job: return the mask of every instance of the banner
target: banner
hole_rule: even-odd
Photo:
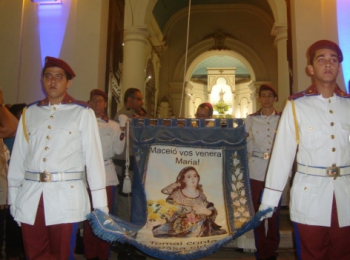
[[[89,216],[96,234],[108,241],[118,241],[131,243],[149,255],[164,259],[193,259],[206,256],[232,240],[258,225],[260,216],[254,216],[251,195],[246,144],[246,134],[242,119],[228,119],[224,128],[220,119],[216,119],[213,127],[206,127],[205,120],[199,120],[199,127],[193,127],[190,119],[185,120],[183,126],[178,126],[179,122],[175,119],[171,121],[170,126],[165,126],[160,118],[155,125],[151,125],[149,119],[144,119],[142,123],[134,119],[132,123],[133,148],[136,164],[134,168],[133,190],[132,199],[132,224],[113,216],[105,216],[99,212],[94,212]]]

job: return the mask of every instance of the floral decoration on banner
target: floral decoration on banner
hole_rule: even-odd
[[[241,163],[240,158],[236,151],[231,157],[232,160],[231,167],[232,185],[231,183],[232,189],[231,193],[233,212],[234,210],[234,225],[236,229],[240,228],[243,224],[249,221],[251,217],[249,211],[247,203],[247,199],[244,182],[243,177],[244,173],[243,171],[243,167]]]

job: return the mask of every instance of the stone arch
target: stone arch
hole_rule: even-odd
[[[214,55],[225,55],[233,57],[241,61],[245,65],[249,72],[253,81],[261,81],[268,80],[268,74],[263,62],[257,54],[248,46],[234,39],[229,39],[225,41],[226,45],[232,50],[215,50],[207,51],[213,44],[213,39],[207,39],[197,44],[191,48],[188,52],[188,64],[190,64],[186,72],[185,81],[188,82],[190,78],[195,67],[204,59]],[[183,81],[183,66],[185,58],[185,53],[179,61],[176,66],[172,77],[172,81]]]

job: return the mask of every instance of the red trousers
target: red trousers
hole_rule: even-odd
[[[279,229],[279,222],[280,204],[276,209],[271,218],[266,219],[267,223],[267,231],[265,228],[265,220],[261,222],[259,226],[254,229],[255,243],[257,251],[255,256],[259,259],[265,259],[273,256],[277,257],[279,253],[276,253],[277,248],[278,250],[280,240]],[[264,182],[251,179],[250,181],[251,183],[252,196],[253,204],[255,212],[257,212],[259,208],[263,190],[265,185]]]
[[[21,225],[24,248],[28,260],[74,260],[75,258],[74,253],[76,232],[78,227],[78,223],[69,223],[46,226],[45,221],[43,198],[41,195],[38,207],[34,226],[23,223]]]
[[[324,260],[350,260],[350,226],[339,228],[338,219],[335,199],[333,198],[331,225],[330,227],[307,225],[298,223],[294,223],[294,228],[297,253],[298,259],[307,260],[311,259]]]
[[[84,247],[84,255],[87,259],[99,257],[97,258],[101,259],[109,259],[110,255],[110,244],[107,242],[97,237],[93,232],[91,226],[88,221],[84,221],[84,233],[83,237]],[[106,189],[107,195],[108,205],[110,212],[112,211],[113,201],[116,189],[116,186],[107,186]],[[89,189],[88,188],[88,192],[90,197],[90,202],[91,200],[91,193]]]

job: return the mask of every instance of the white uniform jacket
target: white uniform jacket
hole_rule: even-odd
[[[34,172],[82,172],[86,164],[88,182],[91,188],[93,207],[98,208],[107,207],[105,184],[105,175],[101,144],[94,112],[82,103],[66,95],[61,104],[57,105],[50,105],[47,99],[30,106],[20,120],[17,132],[10,163],[8,177],[9,192],[8,203],[13,207],[12,212],[16,221],[34,225],[38,204],[42,193],[44,204],[46,225],[51,225],[63,223],[72,223],[85,220],[87,215],[90,211],[90,203],[86,188],[82,180],[73,180],[57,182],[41,182],[25,179],[25,171]],[[29,142],[25,138],[23,127],[23,116],[25,119]]]
[[[317,91],[316,87],[312,85],[308,89],[289,98],[290,100],[294,100],[295,106],[296,121],[294,121],[292,103],[288,101],[280,120],[267,175],[266,182],[262,203],[273,206],[277,206],[283,189],[288,178],[288,173],[292,166],[297,150],[297,163],[313,167],[350,166],[350,96],[337,88],[333,96],[329,98],[324,98]],[[335,196],[337,206],[339,227],[350,226],[350,175],[339,176],[338,178],[320,176],[296,172],[291,190],[290,211],[291,220],[298,223],[321,226],[330,226],[333,195]],[[296,124],[300,140],[299,147],[297,143]]]
[[[265,181],[265,177],[269,160],[259,157],[253,155],[253,152],[256,152],[259,156],[265,153],[271,154],[271,152],[275,135],[279,119],[280,119],[280,113],[274,110],[273,114],[269,116],[265,116],[261,114],[261,109],[257,111],[257,112],[247,116],[245,120],[245,124],[247,135],[247,149],[249,161],[249,172],[250,178],[256,180],[261,181]]]
[[[114,164],[111,158],[116,154],[120,154],[124,151],[125,143],[125,133],[120,128],[118,123],[110,119],[105,115],[102,117],[97,119],[101,142],[105,168],[106,176],[106,186],[114,186],[119,184]]]

